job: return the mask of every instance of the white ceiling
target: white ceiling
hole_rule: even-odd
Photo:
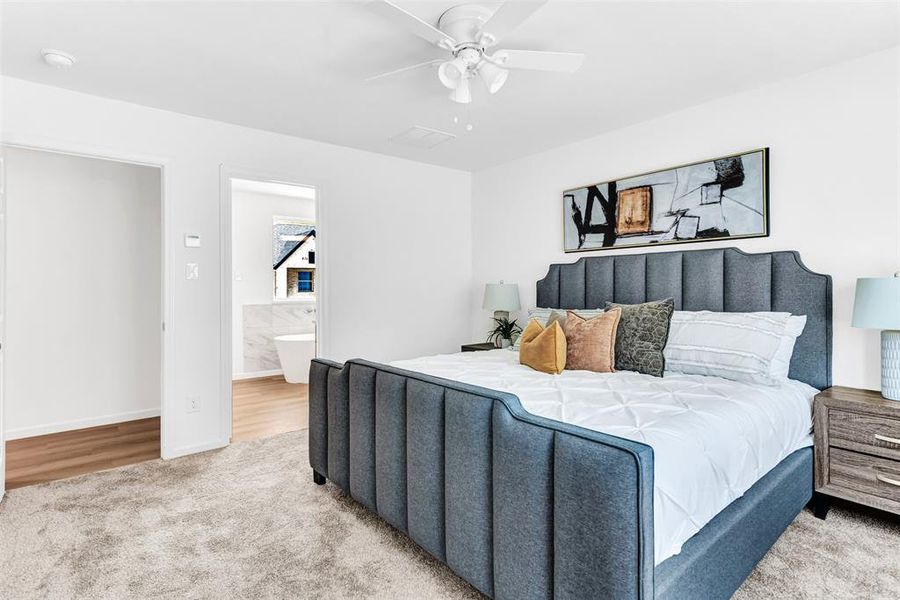
[[[471,171],[584,138],[711,99],[898,44],[898,2],[732,2],[577,2],[554,0],[503,41],[500,47],[584,52],[588,58],[576,75],[516,71],[498,94],[490,97],[476,81],[474,103],[465,107],[451,103],[433,71],[427,70],[366,84],[365,77],[445,54],[422,40],[392,27],[359,2],[3,2],[2,71],[5,75],[175,111]],[[459,137],[432,149],[412,148],[390,143],[389,138],[417,124],[454,133]],[[79,61],[71,71],[57,71],[41,63],[39,51],[47,46],[73,53]],[[433,23],[454,1],[416,2],[397,0],[397,4]]]

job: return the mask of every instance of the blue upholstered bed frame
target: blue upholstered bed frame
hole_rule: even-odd
[[[808,447],[790,455],[686,543],[681,553],[654,567],[653,502],[653,450],[646,445],[526,413],[514,395],[360,360],[339,364],[317,358],[311,366],[309,457],[317,484],[327,478],[409,537],[486,595],[500,599],[656,599],[729,598],[812,496],[812,451]],[[790,376],[821,389],[831,385],[832,291],[831,278],[807,270],[795,251],[752,254],[726,249],[585,257],[572,264],[552,265],[546,277],[537,283],[537,305],[554,308],[596,308],[608,301],[634,303],[673,296],[678,310],[785,311],[808,316],[807,326],[795,347]]]

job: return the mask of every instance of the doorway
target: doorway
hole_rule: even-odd
[[[229,280],[230,320],[230,385],[232,398],[231,441],[243,441],[268,437],[307,427],[309,362],[318,354],[319,306],[321,283],[317,189],[313,186],[248,176],[228,176],[227,183],[230,224]]]
[[[3,385],[6,488],[14,488],[160,457],[163,384],[163,302],[164,298],[163,193],[163,167],[25,147],[4,147],[7,234],[6,239],[4,372]]]

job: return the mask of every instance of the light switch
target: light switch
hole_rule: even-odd
[[[185,278],[188,280],[195,280],[199,279],[199,267],[198,263],[187,263],[185,267]]]
[[[199,234],[185,234],[184,239],[184,243],[185,247],[192,248],[197,248],[201,247],[201,239]]]

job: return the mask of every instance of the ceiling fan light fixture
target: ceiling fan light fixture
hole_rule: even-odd
[[[477,73],[487,88],[490,94],[494,94],[502,88],[508,77],[509,71],[489,61],[484,61],[480,66]]]
[[[453,101],[462,104],[466,104],[471,103],[472,99],[468,76],[464,76],[459,81],[456,87],[451,92],[449,97]]]
[[[465,60],[460,57],[457,57],[452,60],[442,63],[438,70],[438,77],[442,84],[447,88],[453,90],[457,89],[465,78],[467,73],[468,66]]]
[[[433,65],[439,65],[438,76],[442,85],[451,91],[450,97],[454,102],[466,104],[472,101],[470,80],[478,76],[491,94],[497,93],[504,85],[509,76],[508,69],[566,73],[573,73],[581,67],[585,55],[579,53],[536,50],[495,50],[498,43],[544,5],[549,0],[498,0],[489,6],[466,4],[451,7],[440,16],[436,27],[397,5],[395,0],[367,0],[366,5],[396,25],[449,53],[445,58],[438,58],[371,77],[367,82]],[[485,54],[490,49],[492,56]]]

